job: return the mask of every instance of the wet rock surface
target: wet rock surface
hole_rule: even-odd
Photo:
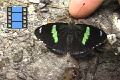
[[[11,0],[13,1],[5,0],[1,0],[0,3],[0,55],[0,80],[61,80],[64,73],[65,69],[72,67],[79,69],[80,73],[80,79],[83,80],[120,80],[120,49],[119,51],[120,44],[120,40],[119,35],[120,31],[116,28],[117,24],[114,24],[117,22],[113,22],[116,20],[115,15],[119,15],[117,14],[113,14],[114,9],[118,6],[117,0],[107,0],[101,5],[99,9],[95,11],[92,15],[84,19],[79,19],[74,22],[80,23],[84,23],[89,24],[104,30],[107,34],[117,34],[117,41],[112,45],[107,46],[106,49],[102,49],[102,52],[99,53],[99,56],[95,56],[90,59],[88,58],[83,59],[85,60],[79,60],[78,62],[68,55],[68,54],[63,56],[59,56],[52,53],[46,48],[44,43],[42,41],[38,41],[35,36],[34,34],[34,30],[38,27],[49,22],[57,22],[61,16],[65,16],[69,12],[65,9],[68,9],[69,0],[52,0],[52,1],[47,7],[49,10],[46,12],[41,12],[40,8],[41,8],[39,4],[35,3],[32,3],[26,0]],[[7,28],[7,7],[10,6],[14,6],[12,5],[16,6],[19,5],[28,7],[28,28],[24,29],[11,29]],[[65,19],[61,21],[63,22],[67,22],[70,20],[66,19]],[[98,52],[92,52],[96,54]],[[74,73],[70,73],[70,75],[72,74]],[[69,79],[71,78],[66,78]]]

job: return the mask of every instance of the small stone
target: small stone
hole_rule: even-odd
[[[28,0],[21,0],[25,3],[28,3]]]
[[[1,33],[0,35],[3,37],[8,37],[8,34],[5,33]]]
[[[120,33],[116,33],[117,38],[120,38]]]
[[[35,3],[39,3],[41,1],[39,0],[29,0],[29,2]]]
[[[115,53],[116,56],[120,54],[119,53]]]
[[[40,11],[43,13],[50,11],[49,10],[46,6],[44,9],[43,7]]]
[[[113,22],[115,26],[112,28],[115,29],[116,31],[120,31],[120,24],[119,13],[113,13]]]
[[[26,58],[22,60],[25,62],[27,62],[29,60]]]
[[[40,2],[46,4],[50,4],[52,2],[49,0],[40,0]]]
[[[18,73],[18,77],[23,80],[27,80],[27,76],[25,75],[23,74],[25,73],[20,73],[22,72]],[[28,80],[29,80],[29,79],[28,78]]]
[[[13,37],[17,37],[19,35],[16,33],[17,32],[13,33]]]
[[[14,53],[13,59],[14,60],[12,61],[17,63],[22,61],[23,57],[23,51],[19,51],[18,53]]]
[[[120,53],[120,47],[117,47],[118,53]]]
[[[18,63],[14,63],[13,65],[13,69],[18,70],[19,70],[20,66]]]
[[[30,14],[34,14],[35,13],[34,10],[35,12],[35,7],[31,4],[28,8],[29,15]]]
[[[10,45],[8,43],[4,45],[4,48],[8,48]]]
[[[4,61],[0,61],[0,69],[4,67],[5,66],[5,62]]]
[[[111,34],[107,35],[107,38],[110,44],[113,45],[113,43],[115,43],[117,41],[116,36],[115,34]]]
[[[29,31],[27,30],[23,31],[26,33],[29,33]]]
[[[40,3],[39,4],[39,8],[43,8],[45,5],[46,4]]]
[[[17,77],[15,72],[13,71],[9,71],[11,72],[7,72],[6,75],[7,78],[13,80],[15,80],[16,76]]]
[[[0,56],[4,55],[3,54],[3,51],[0,51]]]

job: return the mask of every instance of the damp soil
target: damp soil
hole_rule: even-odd
[[[78,80],[120,80],[120,35],[119,37],[120,30],[116,28],[117,24],[115,24],[114,19],[115,16],[119,18],[118,13],[114,14],[114,10],[117,8],[118,4],[117,0],[105,0],[105,1],[93,14],[86,18],[82,19],[75,19],[76,24],[77,23],[83,23],[92,25],[99,28],[103,30],[108,34],[115,34],[117,38],[116,37],[116,42],[111,45],[111,44],[106,41],[104,44],[104,46],[100,47],[94,51],[90,52],[94,54],[87,57],[83,57],[82,59],[78,60],[73,59],[72,57],[67,54],[67,55],[62,56],[56,55],[51,52],[46,48],[44,43],[41,41],[37,40],[37,39],[34,34],[34,30],[38,27],[49,22],[60,22],[69,23],[69,19],[68,10],[69,0],[53,0],[45,7],[44,8],[45,4],[41,3],[35,3],[25,0],[0,0],[0,80],[75,80],[75,78]],[[7,28],[7,7],[10,6],[17,6],[19,5],[28,7],[28,28],[22,29],[13,29]],[[76,70],[74,72],[73,72],[67,71],[66,70],[66,69],[71,70]],[[76,73],[74,77],[74,73]],[[77,73],[77,77],[75,77],[76,75]],[[76,71],[77,68],[78,71]],[[117,18],[116,21],[117,23]]]

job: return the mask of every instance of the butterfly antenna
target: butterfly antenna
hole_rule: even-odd
[[[76,15],[76,18],[77,16],[82,9],[85,4],[84,2],[82,6]]]
[[[70,24],[75,24],[77,22],[73,22],[77,19],[73,17],[69,14],[70,19],[69,24],[72,25]],[[76,15],[76,18],[77,16],[82,9],[85,4],[84,2],[82,6]]]

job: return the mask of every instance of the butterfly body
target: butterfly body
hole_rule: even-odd
[[[72,25],[65,23],[50,23],[48,24],[47,24],[37,28],[35,31],[35,35],[37,38],[42,40],[46,45],[48,49],[53,52],[58,54],[62,55],[68,52],[69,50],[71,55],[82,56],[86,55],[87,53],[88,52],[95,47],[101,44],[107,37],[106,33],[102,30],[90,25],[82,24],[76,24],[74,25],[70,24]]]

